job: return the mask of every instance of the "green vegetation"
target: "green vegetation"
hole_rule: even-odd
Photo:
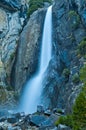
[[[72,78],[73,83],[79,83],[80,79],[78,74],[76,73]]]
[[[79,95],[76,100],[75,104],[73,108],[73,126],[74,130],[86,130],[86,86],[84,86],[81,93]]]
[[[14,98],[17,102],[19,100],[19,96],[20,96],[18,92],[15,91],[14,94]]]
[[[80,71],[80,80],[85,83],[83,84],[86,85],[86,63],[84,66]]]
[[[5,88],[9,91],[13,91],[13,90],[12,86],[8,86]]]
[[[13,60],[15,56],[15,52],[13,52],[10,56],[10,60],[12,61]]]
[[[29,5],[28,16],[29,18],[31,14],[39,8],[43,8],[44,4],[44,2],[52,3],[52,0],[30,0],[29,3]]]
[[[66,68],[63,70],[63,74],[66,78],[69,77],[70,73],[70,70]]]
[[[84,38],[80,43],[78,47],[78,55],[79,53],[81,57],[82,56],[86,57],[86,38]]]
[[[63,114],[63,113],[62,109],[57,109],[57,112],[61,114]]]
[[[6,101],[7,95],[5,89],[3,88],[1,89],[0,87],[0,103],[2,103]]]
[[[80,23],[80,18],[76,11],[72,10],[69,12],[69,19],[71,23],[72,21],[72,26],[71,24],[72,29],[77,29]]]
[[[66,115],[68,116],[62,116],[59,118],[60,119],[56,121],[55,124],[57,127],[59,124],[63,124],[71,127],[72,129],[72,123],[73,125],[72,120],[72,116],[70,115]]]
[[[84,66],[80,71],[80,79],[83,83],[82,91],[80,93],[76,99],[75,103],[73,107],[73,113],[70,115],[66,116],[62,116],[56,121],[55,125],[58,126],[60,124],[64,124],[71,127],[73,130],[86,130],[86,63]],[[75,81],[77,81],[76,79]]]
[[[81,80],[84,84],[81,92],[77,98],[75,104],[73,108],[73,114],[74,126],[73,124],[74,130],[86,130],[86,65],[84,65],[84,66],[80,71],[80,78]]]

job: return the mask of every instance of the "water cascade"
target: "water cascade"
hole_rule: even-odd
[[[39,68],[37,72],[27,83],[25,87],[25,88],[21,101],[22,102],[20,106],[20,107],[22,110],[23,111],[28,114],[28,113],[32,113],[36,111],[38,103],[39,105],[40,103],[40,98],[42,90],[42,82],[44,77],[44,73],[46,70],[48,66],[49,62],[51,58],[52,44],[52,6],[50,6],[47,11],[44,24],[43,34],[42,41],[41,54],[39,64]]]

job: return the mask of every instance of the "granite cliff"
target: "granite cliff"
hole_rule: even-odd
[[[79,76],[79,71],[81,67],[82,67],[84,63],[84,59],[83,57],[79,57],[77,53],[77,48],[80,42],[85,38],[86,34],[86,1],[84,0],[57,0],[53,1],[53,28],[52,26],[53,34],[52,32],[53,41],[52,43],[53,47],[52,58],[48,67],[47,73],[46,73],[44,81],[44,89],[42,95],[42,101],[43,105],[47,108],[52,108],[57,107],[65,110],[65,112],[69,113],[72,111],[72,107],[75,101],[75,100],[81,89],[82,84],[79,80],[76,82],[72,79],[77,75],[78,78]],[[1,55],[1,64],[3,68],[3,71],[1,77],[2,82],[7,86],[12,86],[13,91],[17,90],[20,96],[20,94],[23,89],[26,82],[36,71],[38,66],[40,51],[41,42],[43,26],[46,10],[45,8],[41,9],[39,9],[32,14],[28,20],[26,17],[27,7],[27,3],[23,3],[23,4],[19,1],[14,1],[10,0],[9,3],[7,0],[3,0],[1,1],[0,2],[0,18],[1,16],[0,23],[0,36],[0,40],[1,44],[0,48],[2,52]]]

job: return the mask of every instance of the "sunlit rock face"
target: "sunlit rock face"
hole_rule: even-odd
[[[0,10],[0,38],[4,37],[6,35],[8,28],[8,24],[7,15],[5,11],[1,9]]]
[[[20,36],[19,41],[18,48],[15,61],[13,68],[12,74],[11,78],[12,76],[12,82],[15,87],[16,88],[21,89],[24,84],[25,84],[27,79],[29,79],[36,70],[37,70],[38,66],[39,59],[40,55],[41,37],[42,35],[43,23],[45,15],[46,9],[39,9],[39,10],[33,13],[30,18],[27,24],[24,28]]]
[[[4,79],[6,80],[6,84],[10,86],[11,79],[10,78],[12,68],[15,57],[15,54],[18,43],[17,41],[18,41],[20,33],[24,25],[24,22],[26,18],[26,11],[25,13],[27,6],[26,8],[26,3],[22,3],[21,1],[14,0],[16,1],[8,0],[1,0],[0,3],[0,50],[1,48],[0,53],[0,59],[2,60],[4,69],[5,75]],[[22,9],[21,7],[23,7],[23,11]]]

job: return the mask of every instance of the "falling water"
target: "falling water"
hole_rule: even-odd
[[[41,53],[40,59],[38,72],[28,81],[25,87],[25,90],[23,95],[21,101],[22,102],[20,106],[23,112],[24,111],[26,113],[32,113],[36,111],[37,107],[37,106],[40,102],[40,98],[42,90],[42,81],[44,76],[44,72],[45,72],[48,66],[49,62],[51,58],[52,42],[52,36],[51,38],[52,32],[52,6],[50,6],[47,11],[45,19],[44,27],[43,32],[42,44]]]

